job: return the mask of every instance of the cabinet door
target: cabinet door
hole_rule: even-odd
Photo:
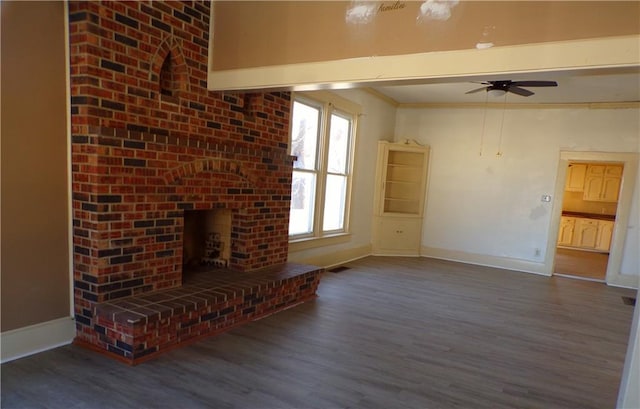
[[[602,187],[601,201],[606,202],[617,202],[618,200],[620,186],[621,180],[619,177],[604,177]]]
[[[380,254],[408,254],[415,255],[419,254],[421,239],[421,227],[422,219],[418,218],[403,218],[381,217],[377,219],[376,228],[376,232],[374,242],[374,251]]]
[[[573,244],[574,246],[588,248],[595,248],[597,239],[598,231],[598,220],[577,218],[576,221],[576,226],[574,231]]]
[[[587,168],[586,164],[571,163],[573,164],[569,164],[567,176],[565,189],[566,191],[581,192],[584,190],[585,177]]]
[[[566,217],[562,216],[561,221],[560,228],[558,240],[558,245],[568,246],[572,245],[574,229],[575,225],[575,217]]]
[[[618,200],[623,168],[622,166],[615,165],[611,165],[606,167],[604,175],[601,196],[601,200],[607,202],[617,202]]]
[[[607,166],[603,164],[587,164],[586,176],[601,176],[601,177],[605,175],[605,171]]]
[[[607,177],[615,177],[622,178],[623,166],[619,165],[608,165],[606,167],[604,176]]]
[[[598,233],[597,238],[596,249],[607,252],[609,252],[610,248],[613,230],[614,226],[614,222],[608,221],[600,220],[598,224]]]
[[[602,188],[603,184],[603,177],[596,175],[588,175],[585,179],[584,188],[584,192],[583,199],[587,201],[600,201]]]

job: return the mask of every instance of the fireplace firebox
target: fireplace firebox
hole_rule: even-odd
[[[184,212],[183,253],[183,280],[186,281],[189,273],[215,270],[228,267],[232,246],[231,234],[232,226],[232,212],[228,209],[215,209],[211,210],[193,210]]]

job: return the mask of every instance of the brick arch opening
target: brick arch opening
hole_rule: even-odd
[[[177,40],[172,37],[167,37],[160,45],[152,61],[152,65],[150,77],[150,81],[157,86],[157,91],[160,98],[164,101],[173,102],[177,103],[180,96],[183,91],[187,91],[188,81],[188,71],[186,61],[182,52],[181,47]]]
[[[164,174],[164,179],[167,184],[179,184],[183,178],[192,176],[202,172],[207,172],[227,174],[237,176],[255,186],[260,186],[260,178],[258,174],[244,167],[242,163],[238,161],[221,158],[208,158],[198,160],[180,165],[170,170]]]

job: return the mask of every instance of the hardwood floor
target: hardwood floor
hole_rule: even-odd
[[[561,274],[581,278],[604,281],[606,277],[607,264],[609,255],[605,253],[601,253],[562,248],[557,248],[555,260],[555,274]]]
[[[633,308],[621,302],[621,296],[634,296],[635,291],[608,287],[597,283],[556,277],[552,278],[423,258],[369,257],[349,264],[350,270],[324,274],[316,300],[166,354],[133,368],[86,350],[68,346],[2,365],[2,408],[421,408],[615,408]]]

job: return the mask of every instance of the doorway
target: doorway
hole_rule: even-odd
[[[547,250],[546,264],[550,275],[554,274],[604,282],[608,284],[623,286],[635,286],[620,271],[621,262],[637,169],[637,154],[630,153],[580,152],[561,152],[549,240]]]
[[[575,278],[605,282],[612,236],[614,228],[620,189],[624,168],[624,163],[568,161],[565,186],[562,201],[562,212],[556,250],[554,274]]]

